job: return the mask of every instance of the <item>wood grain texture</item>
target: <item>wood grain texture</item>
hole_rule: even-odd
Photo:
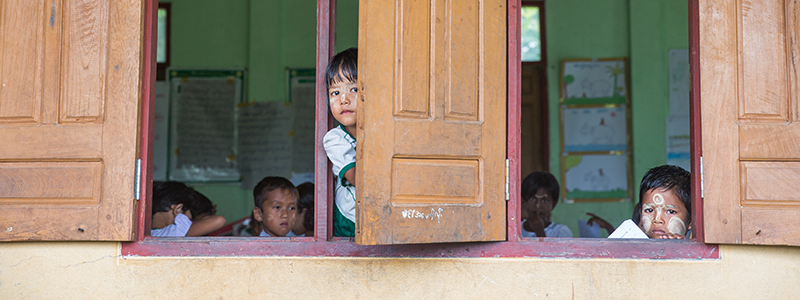
[[[800,237],[793,228],[800,224],[800,198],[796,196],[800,177],[800,147],[797,130],[797,72],[793,58],[799,55],[796,40],[798,36],[796,5],[793,1],[771,1],[765,2],[745,1],[733,2],[712,0],[700,2],[701,82],[705,200],[703,210],[706,242],[799,245]]]
[[[0,124],[7,123],[24,123],[39,124],[41,116],[43,78],[42,80],[44,38],[42,33],[45,13],[44,1],[2,1],[0,5],[0,56],[3,62],[0,66]]]
[[[704,221],[705,243],[741,243],[741,221],[739,209],[738,170],[739,146],[737,120],[738,88],[737,82],[738,72],[737,37],[738,19],[736,2],[721,0],[699,0],[699,7],[701,98],[703,170],[704,198]]]
[[[382,244],[503,240],[505,236],[505,189],[504,185],[506,144],[506,12],[505,1],[471,1],[455,3],[442,0],[428,2],[368,0],[360,2],[359,47],[359,90],[357,178],[357,223],[356,242],[360,244]],[[410,117],[405,111],[421,111],[429,104],[428,118]],[[423,84],[429,93],[405,86]],[[402,20],[428,20],[411,26]],[[462,197],[465,191],[477,191],[474,196]],[[406,53],[417,53],[410,63]],[[394,164],[398,159],[414,164]],[[411,69],[415,77],[404,76]],[[410,172],[419,173],[412,180]],[[415,107],[397,111],[398,107]],[[393,178],[404,181],[394,183]],[[421,2],[430,7],[418,6]],[[416,31],[416,36],[407,36]]]
[[[134,208],[133,189],[137,154],[142,61],[143,3],[138,0],[71,0],[40,4],[46,19],[17,21],[35,23],[39,28],[32,39],[44,40],[43,46],[33,55],[42,58],[42,92],[35,101],[42,105],[40,126],[31,126],[23,122],[8,122],[0,126],[0,138],[16,142],[0,144],[0,164],[19,168],[4,178],[10,182],[25,177],[23,183],[2,190],[4,201],[0,201],[0,219],[14,225],[13,229],[0,232],[0,240],[130,240],[132,236]],[[3,7],[19,6],[28,0],[6,0]],[[3,56],[2,64],[19,59],[21,55]],[[28,100],[22,96],[5,100],[21,103]]]

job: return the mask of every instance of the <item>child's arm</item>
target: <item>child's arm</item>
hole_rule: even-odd
[[[591,226],[593,223],[597,223],[600,227],[606,229],[609,235],[610,234],[615,230],[614,226],[613,226],[605,220],[591,213],[586,213],[586,214],[592,217],[587,221],[587,225]]]
[[[193,221],[191,226],[186,235],[187,236],[203,236],[215,231],[219,229],[224,226],[226,221],[224,217],[217,215],[206,215],[196,218]]]
[[[349,182],[354,186],[355,186],[355,173],[356,168],[355,166],[345,172],[344,176],[347,180]]]

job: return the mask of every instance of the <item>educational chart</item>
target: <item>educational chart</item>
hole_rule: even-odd
[[[670,116],[684,116],[689,115],[690,95],[690,87],[689,58],[688,49],[673,49],[669,51],[669,94]]]
[[[168,70],[168,81],[170,85],[170,134],[169,179],[179,181],[238,181],[240,176],[236,161],[236,105],[242,101],[244,70]]]
[[[239,137],[238,148],[239,156],[238,163],[242,177],[242,189],[252,189],[264,176],[279,176],[292,179],[293,183],[297,184],[307,181],[313,181],[315,149],[315,69],[287,69],[287,75],[289,102],[280,101],[240,104],[238,111],[238,131]]]
[[[626,60],[622,58],[617,59],[585,60],[567,60],[562,63],[562,88],[561,95],[563,103],[568,105],[575,104],[598,104],[617,103],[622,104],[626,103],[627,95],[628,92],[626,74]]]
[[[606,199],[629,200],[629,195],[628,191],[629,187],[629,173],[628,158],[626,154],[616,155],[611,154],[607,155],[569,155],[565,157],[564,164],[565,173],[564,176],[565,201],[569,203],[581,199]]]
[[[563,109],[563,119],[564,151],[569,152],[615,151],[623,151],[627,150],[627,128],[626,105],[618,105],[609,107],[568,107]]]
[[[272,102],[252,103],[242,104],[239,108],[239,132],[240,138],[238,143],[239,157],[239,164],[242,177],[242,189],[252,189],[265,176],[278,176],[291,179],[292,155],[293,141],[291,132],[294,119],[291,106],[288,102]]]

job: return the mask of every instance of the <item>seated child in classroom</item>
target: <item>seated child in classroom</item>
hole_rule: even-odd
[[[282,177],[265,177],[256,185],[253,192],[255,206],[253,210],[253,216],[256,221],[261,223],[261,231],[259,236],[283,237],[289,233],[293,226],[296,218],[298,193],[296,188],[289,180]]]
[[[192,224],[186,235],[187,236],[204,236],[221,228],[226,224],[226,219],[222,216],[216,214],[216,205],[211,202],[206,196],[193,189],[193,195],[191,198],[194,202],[190,208],[190,210],[192,217]]]
[[[560,187],[555,177],[551,174],[547,172],[533,172],[524,179],[521,186],[522,204],[527,216],[521,223],[521,233],[522,237],[573,237],[571,230],[565,225],[557,223],[551,221],[551,212],[558,203]]]
[[[191,202],[185,195],[190,195],[193,190],[184,184],[177,182],[157,182],[153,182],[152,205],[151,236],[157,237],[181,236],[185,236],[191,226],[191,214],[190,210]]]
[[[672,165],[663,165],[650,169],[644,176],[640,185],[640,199],[634,209],[633,220],[649,238],[670,239],[685,239],[691,237],[691,203],[690,192],[691,184],[689,172],[680,167]]]
[[[340,125],[327,132],[323,139],[323,144],[328,157],[332,164],[332,168],[335,184],[335,198],[333,226],[334,236],[354,237],[355,229],[355,199],[356,141],[355,137],[356,129],[357,92],[357,48],[350,48],[339,53],[332,58],[325,74],[331,114]]]
[[[297,210],[297,216],[291,233],[295,236],[314,236],[314,184],[310,182],[306,182],[297,186],[299,196]]]

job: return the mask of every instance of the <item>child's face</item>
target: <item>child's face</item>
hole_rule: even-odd
[[[306,232],[306,228],[304,226],[305,214],[307,210],[308,209],[303,209],[302,211],[297,213],[295,221],[293,225],[292,232],[297,235],[303,234]]]
[[[357,92],[357,83],[353,81],[349,81],[345,79],[345,80],[333,83],[329,86],[328,90],[331,112],[334,118],[345,127],[352,127],[356,125],[356,114],[357,104],[356,100]]]
[[[685,206],[673,190],[667,190],[659,188],[645,192],[642,201],[640,228],[651,238],[661,238],[673,235],[685,236],[689,225],[688,212]]]
[[[533,217],[534,215],[538,215],[542,220],[549,221],[551,217],[551,212],[553,208],[553,201],[552,197],[545,188],[539,188],[533,198],[529,199],[525,199],[525,205],[524,207],[527,213],[529,218]]]
[[[262,205],[262,209],[254,207],[254,218],[263,224],[263,230],[271,236],[285,236],[291,230],[296,218],[296,197],[288,190],[277,189],[269,192],[266,197]],[[255,235],[259,234],[254,232]]]

